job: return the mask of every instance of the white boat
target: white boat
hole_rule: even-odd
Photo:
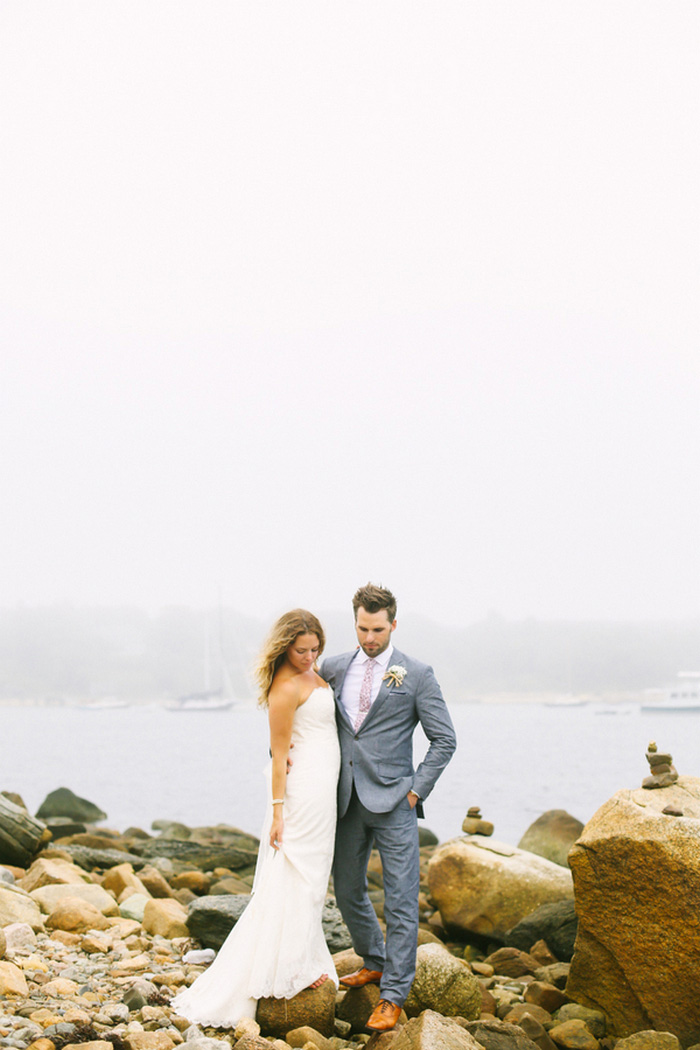
[[[678,680],[665,690],[659,698],[642,701],[641,708],[642,712],[674,712],[679,713],[693,711],[700,711],[700,672],[679,672],[677,676]]]
[[[221,691],[191,694],[174,699],[165,703],[165,709],[178,712],[221,711],[235,707],[236,701],[223,696]]]
[[[178,712],[204,712],[223,711],[237,706],[238,702],[234,697],[231,679],[224,656],[223,637],[223,611],[220,603],[219,608],[218,642],[213,659],[209,621],[205,622],[204,655],[203,665],[204,675],[203,689],[166,701],[164,705],[167,710]],[[219,688],[212,688],[212,665],[213,663],[220,683]]]

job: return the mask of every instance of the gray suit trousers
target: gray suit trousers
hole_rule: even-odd
[[[336,898],[352,937],[354,947],[368,969],[383,971],[380,989],[382,997],[401,1006],[409,993],[415,974],[418,926],[419,856],[417,816],[405,796],[390,813],[374,813],[364,808],[353,788],[349,807],[337,824],[333,879]],[[369,899],[366,873],[368,860],[373,844],[378,848],[382,863],[385,898],[384,913],[387,930],[386,945],[374,910]]]

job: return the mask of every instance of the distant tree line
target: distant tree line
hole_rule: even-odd
[[[221,686],[224,663],[235,695],[244,698],[253,696],[250,671],[267,625],[229,609],[205,611],[182,607],[164,609],[153,615],[139,608],[91,608],[57,606],[45,608],[16,607],[0,610],[0,699],[84,699],[113,696],[135,699],[163,699]],[[700,622],[598,622],[512,620],[492,615],[465,628],[450,628],[411,616],[401,619],[395,637],[396,645],[433,665],[447,695],[466,700],[495,692],[583,692],[636,690],[668,684],[680,670],[700,670]],[[328,632],[328,652],[346,651],[354,646],[351,613],[319,612]]]

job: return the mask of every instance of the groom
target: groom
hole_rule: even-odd
[[[418,923],[419,863],[417,815],[423,816],[422,804],[455,751],[456,741],[451,719],[432,669],[396,650],[391,643],[396,623],[396,600],[389,590],[368,583],[354,594],[353,606],[359,650],[324,660],[320,673],[334,691],[341,752],[341,764],[338,794],[338,815],[333,876],[336,898],[358,954],[363,957],[363,968],[341,979],[341,984],[351,988],[379,982],[381,999],[366,1024],[373,1032],[394,1028],[415,975]],[[382,863],[385,898],[386,944],[368,894],[366,871],[372,845],[378,848]],[[431,745],[416,771],[413,767],[413,733],[419,722]]]

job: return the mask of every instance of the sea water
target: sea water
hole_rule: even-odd
[[[225,823],[259,835],[265,804],[263,770],[268,761],[268,735],[266,714],[252,703],[217,712],[173,712],[154,704],[91,711],[72,707],[0,706],[0,790],[18,792],[33,813],[48,793],[61,785],[98,804],[107,814],[106,826],[124,831],[129,825],[149,830],[153,819],[168,819],[192,826]],[[656,740],[660,750],[671,751],[678,772],[700,777],[700,713],[643,712],[635,704],[611,708],[601,703],[554,707],[539,703],[463,703],[450,706],[458,738],[458,750],[425,804],[425,823],[442,841],[461,833],[461,825],[469,806],[480,805],[483,817],[495,824],[494,838],[515,845],[538,815],[549,809],[564,809],[585,823],[605,800],[620,789],[639,787],[648,770],[644,755],[649,740]],[[419,729],[416,735],[416,762],[423,756],[428,744]]]

